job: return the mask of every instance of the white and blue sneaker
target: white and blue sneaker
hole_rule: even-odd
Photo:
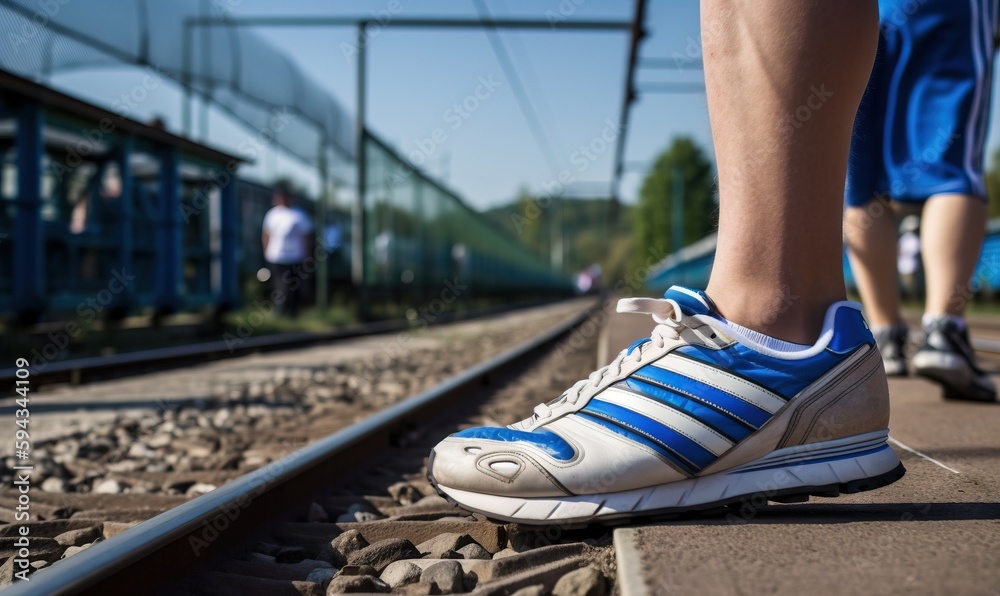
[[[873,489],[895,482],[906,470],[887,443],[889,408],[887,381],[879,351],[856,302],[838,302],[828,309],[820,339],[812,346],[785,344],[732,324],[720,316],[705,293],[675,286],[662,299],[634,298],[620,300],[617,311],[649,313],[657,323],[651,337],[636,342],[613,361],[551,402],[537,406],[532,417],[507,427],[474,427],[449,436],[431,451],[427,477],[444,496],[463,507],[496,519],[530,524],[581,523],[711,509],[733,504],[804,501],[809,495],[830,496]]]

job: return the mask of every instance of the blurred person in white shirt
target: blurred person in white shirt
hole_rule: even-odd
[[[313,223],[306,213],[293,205],[293,200],[287,186],[278,183],[273,190],[273,205],[264,216],[262,228],[262,240],[265,260],[269,263],[273,288],[272,298],[278,313],[290,316],[297,316],[303,286],[307,281],[301,270],[301,264],[310,253],[312,244]]]

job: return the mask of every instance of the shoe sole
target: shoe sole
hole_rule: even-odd
[[[916,354],[913,359],[914,370],[917,375],[926,378],[943,386],[945,391],[945,398],[952,399],[992,402],[996,399],[995,393],[980,389],[975,384],[975,374],[963,358],[957,355],[941,352],[923,351]]]
[[[881,488],[903,477],[905,468],[887,443],[888,430],[858,436],[778,450],[765,457],[733,469],[662,485],[625,491],[590,495],[532,498],[499,496],[472,492],[440,485],[432,476],[434,451],[428,462],[428,479],[441,495],[453,504],[495,520],[533,525],[572,525],[592,523],[616,523],[642,517],[676,515],[737,506],[737,514],[746,517],[746,507],[754,511],[769,501],[785,503],[806,501],[810,496],[833,497]]]

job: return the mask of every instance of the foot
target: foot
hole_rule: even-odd
[[[996,401],[996,387],[991,378],[977,365],[975,355],[970,343],[967,328],[960,328],[957,322],[949,317],[938,317],[925,327],[926,339],[923,345],[912,358],[915,373],[943,385],[945,398],[980,401]]]
[[[901,323],[896,325],[877,329],[873,329],[873,334],[882,357],[886,374],[890,376],[907,376],[907,366],[905,352],[905,348],[908,338],[908,328]]]
[[[530,524],[579,523],[700,510],[760,500],[792,501],[873,489],[894,482],[905,473],[902,464],[886,442],[889,407],[887,383],[879,352],[856,303],[840,302],[829,308],[818,343],[789,353],[762,346],[720,316],[704,293],[675,286],[661,299],[632,298],[619,301],[618,311],[650,313],[657,323],[650,338],[638,341],[614,360],[549,403],[537,406],[532,417],[507,427],[474,427],[449,436],[435,447],[428,462],[428,478],[444,496],[464,507],[496,519]]]

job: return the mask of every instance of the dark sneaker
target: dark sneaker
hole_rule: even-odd
[[[873,334],[882,357],[887,376],[904,376],[908,375],[905,352],[905,348],[908,338],[908,328],[903,324],[898,324],[893,326],[879,329],[873,329]]]
[[[994,382],[977,364],[970,342],[967,329],[960,329],[955,321],[946,317],[940,317],[925,327],[926,339],[923,345],[912,358],[915,373],[941,384],[944,388],[944,397],[950,399],[958,399],[980,401],[996,401],[996,388]]]

